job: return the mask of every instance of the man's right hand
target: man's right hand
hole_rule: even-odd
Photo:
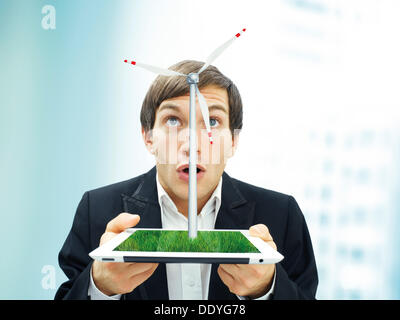
[[[132,291],[150,277],[158,266],[158,263],[140,263],[106,262],[95,260],[92,266],[92,276],[95,284],[98,289],[105,294],[110,296],[112,295],[128,293]],[[101,237],[100,244],[101,245],[108,241],[126,229],[134,226],[138,224],[140,217],[137,215],[126,213],[122,213],[108,223],[105,232]]]

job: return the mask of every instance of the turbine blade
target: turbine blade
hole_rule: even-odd
[[[138,66],[154,73],[166,76],[186,76],[186,75],[179,72],[150,65],[134,61],[132,61],[124,60],[125,63],[129,63],[129,64]]]
[[[202,113],[203,119],[205,123],[206,129],[207,130],[210,142],[212,144],[213,142],[209,120],[209,115],[208,106],[206,101],[202,94],[200,92],[197,85],[196,86],[196,93],[198,97],[199,101],[200,109]]]
[[[213,62],[218,56],[222,54],[222,52],[230,46],[234,41],[240,37],[242,33],[246,31],[246,29],[242,29],[242,31],[238,33],[233,37],[221,45],[212,52],[207,58],[205,63],[199,71],[198,74],[199,74],[206,69],[209,65],[213,63]]]

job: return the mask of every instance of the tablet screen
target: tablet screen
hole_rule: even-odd
[[[218,253],[261,253],[240,231],[198,231],[197,239],[189,239],[188,235],[188,231],[166,230],[137,230],[113,250],[115,251],[134,251],[167,252],[195,252]]]

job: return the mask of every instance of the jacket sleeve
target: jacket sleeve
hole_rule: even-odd
[[[303,215],[295,199],[289,195],[288,206],[288,215],[286,233],[284,243],[284,247],[282,251],[284,258],[280,263],[276,264],[276,280],[273,299],[282,299],[286,300],[295,299],[315,299],[318,282],[318,277],[315,259],[311,241],[307,226]]]
[[[74,219],[72,227],[62,248],[58,256],[59,264],[69,280],[63,283],[56,292],[55,299],[80,299],[78,300],[88,299],[88,288],[90,281],[90,272],[92,264],[92,260],[88,255],[91,250],[90,245],[89,210],[89,194],[87,191],[83,196],[78,206]]]

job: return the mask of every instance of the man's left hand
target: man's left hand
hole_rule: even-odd
[[[265,264],[261,265],[245,264],[221,264],[218,269],[218,274],[225,285],[229,288],[230,292],[240,296],[246,296],[252,299],[258,298],[266,294],[270,290],[275,270],[275,264]],[[263,223],[250,227],[249,232],[250,236],[259,237],[270,245],[273,249],[277,250],[277,247],[272,238],[267,227]]]

